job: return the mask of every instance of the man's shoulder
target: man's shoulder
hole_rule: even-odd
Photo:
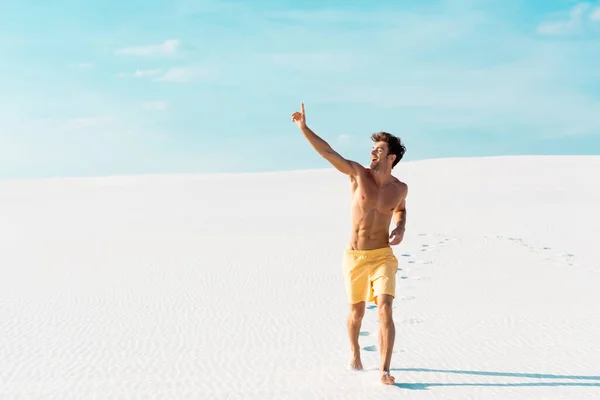
[[[354,162],[356,167],[357,176],[361,176],[372,175],[372,170],[368,167],[364,166],[361,164],[357,162]]]
[[[394,178],[394,183],[395,185],[398,189],[401,194],[404,195],[407,193],[408,189],[408,185],[404,182],[395,177]]]
[[[408,186],[407,184],[396,177],[392,175],[393,181],[395,185],[402,189],[406,189]]]

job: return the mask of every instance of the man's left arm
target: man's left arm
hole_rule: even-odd
[[[403,239],[404,234],[405,230],[407,213],[406,206],[406,200],[408,189],[406,184],[402,184],[402,192],[400,200],[394,211],[392,220],[394,227],[390,235],[390,245],[396,245],[400,243]]]

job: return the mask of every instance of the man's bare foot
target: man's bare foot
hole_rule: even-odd
[[[360,357],[360,355],[356,356],[353,356],[348,365],[349,369],[357,371],[363,370],[363,366]]]
[[[390,375],[389,371],[384,371],[381,376],[381,382],[388,385],[392,385],[395,383],[395,379],[394,377]]]

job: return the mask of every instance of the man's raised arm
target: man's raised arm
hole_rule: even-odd
[[[328,143],[313,132],[306,124],[304,105],[302,102],[301,107],[301,112],[295,112],[292,116],[292,121],[296,123],[299,128],[311,145],[319,154],[333,165],[336,169],[345,174],[350,175],[354,175],[358,174],[360,168],[364,168],[359,163],[346,159],[336,152]]]

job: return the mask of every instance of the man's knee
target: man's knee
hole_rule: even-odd
[[[392,307],[393,297],[389,295],[382,295],[378,297],[378,307],[379,317],[380,321],[384,322],[392,320]]]
[[[358,302],[360,303],[352,304],[351,307],[350,313],[352,318],[356,320],[360,320],[364,317],[365,311],[365,302]]]

